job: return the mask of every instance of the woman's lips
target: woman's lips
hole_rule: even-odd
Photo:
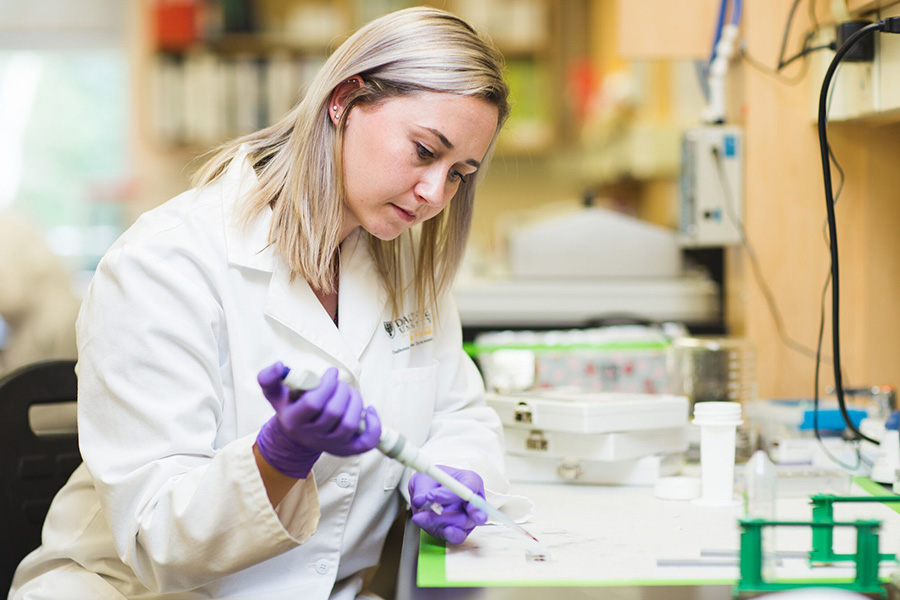
[[[414,213],[409,212],[403,209],[395,204],[392,204],[392,206],[400,218],[407,222],[413,222],[416,218]]]

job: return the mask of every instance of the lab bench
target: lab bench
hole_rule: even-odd
[[[403,540],[397,577],[395,600],[545,600],[551,595],[556,600],[602,599],[607,600],[731,600],[732,585],[693,586],[680,586],[578,587],[570,586],[492,587],[418,587],[417,582],[417,569],[419,553],[420,529],[407,518],[403,533]]]
[[[530,498],[535,506],[534,518],[524,526],[539,539],[553,564],[528,564],[527,540],[508,530],[493,526],[477,528],[463,545],[446,550],[408,520],[404,526],[395,597],[399,600],[528,600],[553,596],[558,600],[597,598],[617,600],[711,600],[731,598],[739,577],[742,504],[736,501],[733,506],[708,508],[691,501],[658,500],[649,487],[536,484],[514,483],[510,492]],[[782,581],[852,581],[856,568],[854,561],[810,564],[811,534],[808,528],[779,528],[775,550],[779,559],[775,579]],[[834,515],[835,521],[879,520],[881,552],[896,553],[900,546],[900,513],[879,502],[847,502]],[[811,520],[812,506],[808,495],[777,499],[778,521]],[[834,531],[835,552],[844,553],[855,547],[856,537]],[[865,479],[856,479],[851,494],[871,497],[878,486]],[[894,561],[883,561],[879,573],[883,581],[897,568]]]

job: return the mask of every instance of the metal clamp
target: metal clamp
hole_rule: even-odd
[[[583,475],[583,471],[578,460],[564,460],[557,468],[557,475],[562,479],[566,481],[574,481],[579,479]]]
[[[514,417],[515,422],[520,423],[532,423],[533,419],[532,410],[530,406],[525,402],[519,402],[516,407]]]
[[[532,430],[529,434],[526,443],[526,447],[528,450],[543,451],[548,451],[548,441],[541,430]]]

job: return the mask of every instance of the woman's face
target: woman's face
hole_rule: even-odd
[[[355,106],[347,116],[343,150],[343,164],[346,207],[341,239],[360,226],[379,239],[391,240],[413,226],[435,216],[449,203],[463,180],[473,177],[484,158],[497,127],[498,111],[494,105],[483,99],[446,93],[422,92],[390,99],[377,106]]]

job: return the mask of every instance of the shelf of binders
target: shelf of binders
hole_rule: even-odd
[[[151,53],[146,102],[150,139],[162,147],[207,148],[267,126],[285,115],[296,103],[329,54],[351,31],[353,24],[373,10],[342,2],[326,5],[317,1],[267,0],[271,10],[259,11],[256,21],[257,31],[202,33],[202,16],[185,14],[183,31],[158,32],[155,47]],[[556,139],[553,49],[550,24],[558,8],[544,0],[454,0],[445,6],[490,35],[506,57],[513,111],[496,147],[499,154],[529,154],[547,151]],[[174,0],[160,0],[169,8],[180,3]],[[283,12],[274,14],[270,7],[277,4]],[[168,14],[167,23],[177,23]]]
[[[183,147],[203,150],[229,139],[250,133],[277,121],[295,105],[304,89],[336,45],[342,41],[352,27],[353,6],[346,0],[153,0],[146,17],[154,29],[148,64],[146,114],[144,121],[149,129],[149,140],[163,148]]]
[[[231,138],[250,133],[278,120],[295,105],[301,92],[326,60],[327,51],[300,53],[277,49],[263,55],[238,52],[224,54],[206,48],[188,51],[182,54],[162,53],[153,56],[150,78],[150,124],[153,139],[164,146],[210,147]]]

